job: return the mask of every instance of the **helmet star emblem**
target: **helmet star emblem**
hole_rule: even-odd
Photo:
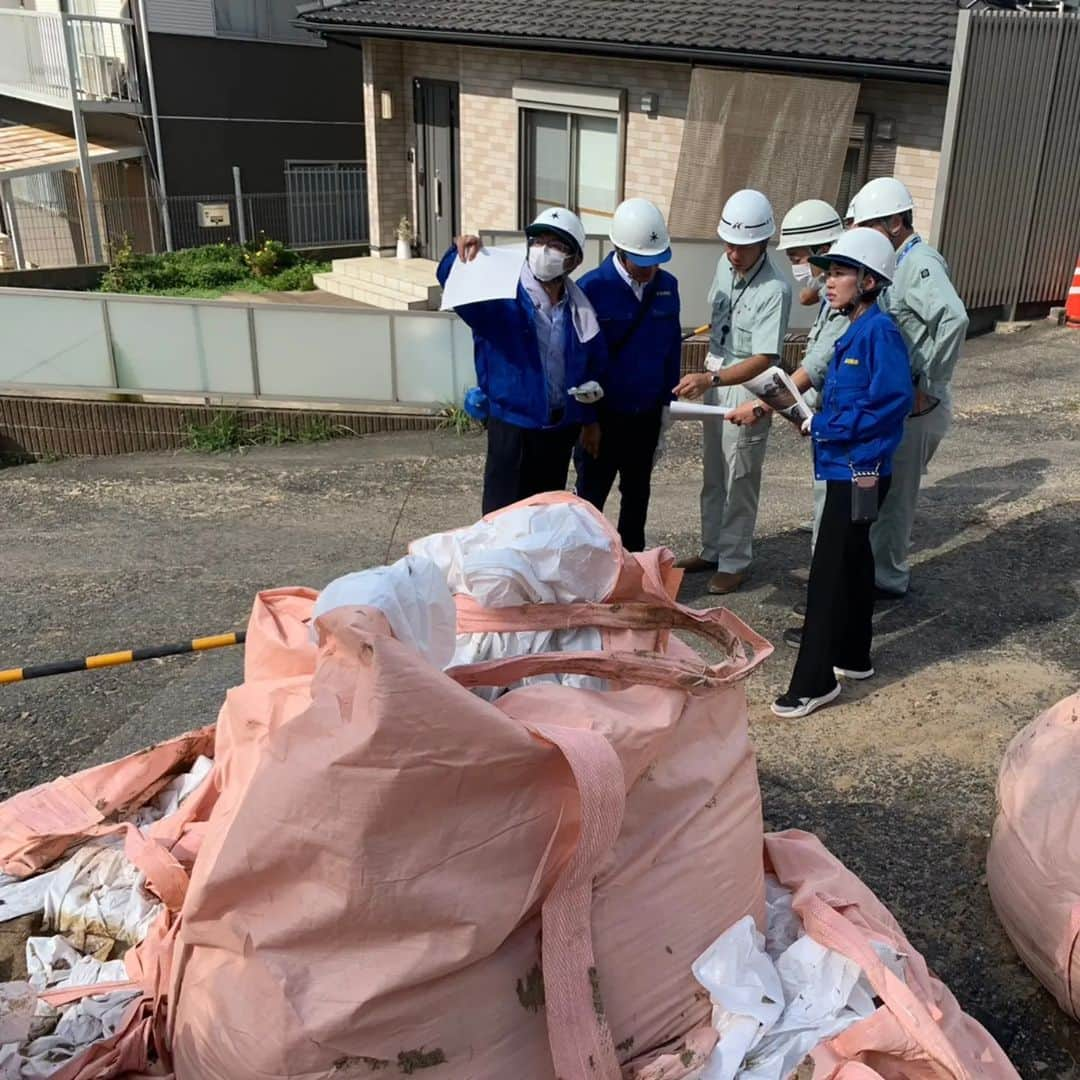
[[[659,239],[658,233],[654,231],[650,235],[650,240],[654,242]]]
[[[557,220],[559,218],[559,214],[558,211],[553,211],[551,215],[551,216],[553,220]]]

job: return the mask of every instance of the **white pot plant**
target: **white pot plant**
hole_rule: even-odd
[[[397,240],[396,249],[396,256],[400,261],[413,258],[412,241],[414,236],[412,226],[407,216],[402,216],[395,230]]]

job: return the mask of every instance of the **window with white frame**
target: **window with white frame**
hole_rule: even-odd
[[[568,206],[580,215],[588,234],[606,234],[622,193],[622,92],[603,88],[524,82],[514,86],[514,96],[519,106],[521,156],[519,166],[522,225],[533,219],[538,213],[552,206]]]
[[[296,16],[296,0],[214,0],[215,24],[219,36],[252,39],[291,44],[323,45],[315,35],[291,25]]]

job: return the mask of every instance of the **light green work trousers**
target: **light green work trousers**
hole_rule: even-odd
[[[880,510],[878,519],[871,528],[870,536],[875,562],[875,582],[878,588],[897,594],[907,593],[910,582],[910,567],[908,561],[914,520],[920,487],[928,466],[950,425],[952,416],[951,404],[944,400],[925,415],[907,417],[903,437],[893,458],[891,486]]]
[[[746,571],[752,559],[752,544],[758,507],[762,470],[772,416],[768,415],[753,425],[738,427],[721,420],[705,419],[704,424],[704,464],[701,496],[702,558],[716,563],[719,572],[736,573]],[[706,393],[705,401],[710,404],[735,406],[756,398],[740,386],[718,387]]]

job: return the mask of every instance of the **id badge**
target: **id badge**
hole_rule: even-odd
[[[877,473],[869,474],[853,474],[851,491],[852,495],[851,520],[853,524],[870,524],[877,520],[878,514],[879,477]]]

